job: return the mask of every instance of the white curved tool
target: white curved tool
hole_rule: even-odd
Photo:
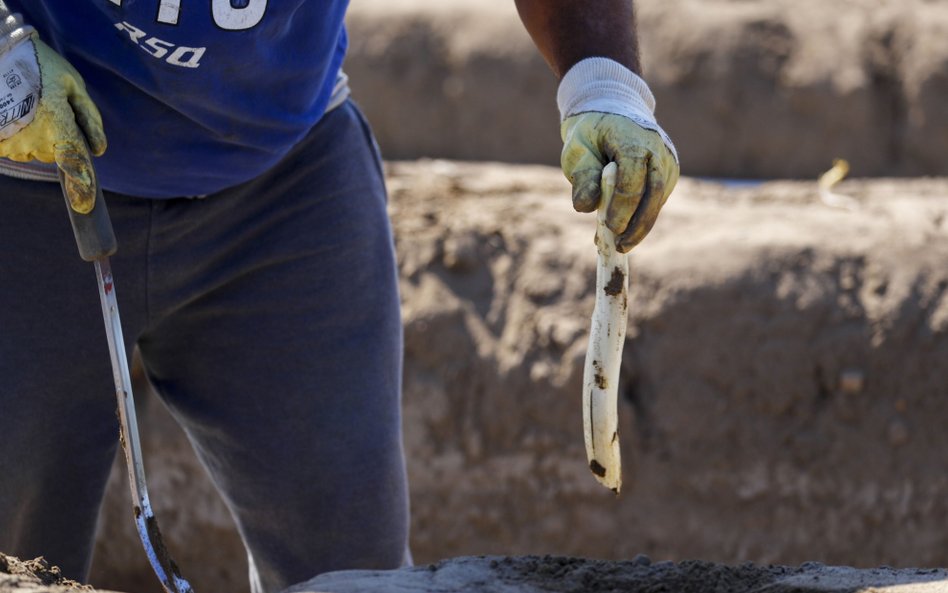
[[[598,254],[595,305],[592,317],[583,381],[583,419],[585,444],[589,466],[598,481],[618,495],[621,487],[621,460],[618,436],[617,391],[627,322],[628,302],[628,259],[626,254],[619,253],[615,247],[615,234],[605,225],[606,213],[613,196],[617,165],[611,162],[602,170],[601,199],[597,214],[596,243]]]

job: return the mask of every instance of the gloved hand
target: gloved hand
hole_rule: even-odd
[[[607,225],[616,235],[616,249],[624,254],[642,241],[656,222],[659,212],[676,184],[679,174],[679,165],[673,143],[656,123],[653,115],[654,99],[644,81],[620,64],[605,58],[589,58],[574,65],[562,80],[558,94],[558,101],[562,117],[561,135],[564,142],[561,163],[564,173],[573,186],[573,206],[579,212],[593,212],[600,203],[600,183],[602,168],[610,161],[616,162],[618,167],[615,191],[607,213]]]
[[[0,37],[0,78],[7,82],[8,94],[0,93],[0,156],[17,161],[37,160],[49,163],[55,162],[66,175],[66,190],[72,209],[84,215],[92,210],[96,198],[90,151],[97,156],[103,154],[107,146],[100,113],[87,94],[84,83],[78,72],[59,55],[39,39],[37,34],[28,27],[19,27],[20,38]]]

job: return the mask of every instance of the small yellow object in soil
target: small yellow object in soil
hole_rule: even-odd
[[[832,188],[846,177],[850,169],[849,163],[844,159],[834,159],[832,168],[821,175],[818,181],[819,196],[825,205],[832,207],[852,211],[858,209],[860,203],[851,197],[833,192]]]
[[[848,161],[844,159],[834,159],[832,168],[821,175],[818,182],[821,189],[829,190],[834,186],[841,181],[848,175],[850,168]]]

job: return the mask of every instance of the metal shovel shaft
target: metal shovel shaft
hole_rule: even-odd
[[[120,437],[126,462],[133,499],[136,526],[153,570],[168,593],[193,593],[191,586],[181,577],[178,569],[165,548],[147,493],[142,456],[129,369],[109,258],[118,248],[104,196],[93,167],[91,171],[96,196],[91,212],[80,213],[72,209],[68,188],[69,184],[65,172],[59,169],[59,177],[71,224],[81,259],[94,263],[98,281],[98,288],[110,353],[120,421]],[[89,147],[85,144],[85,154],[91,154]]]
[[[147,490],[129,368],[111,269],[108,255],[94,260],[100,298],[111,359],[121,427],[121,440],[126,462],[133,499],[136,525],[150,563],[167,593],[192,593],[192,587],[180,574],[178,569],[165,548],[150,502]]]

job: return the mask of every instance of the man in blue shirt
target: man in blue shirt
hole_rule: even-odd
[[[408,503],[400,418],[401,334],[396,270],[380,160],[368,126],[350,100],[341,64],[346,51],[345,0],[188,0],[0,0],[0,209],[0,280],[0,328],[0,550],[22,556],[44,555],[72,578],[83,579],[88,571],[97,514],[117,444],[109,362],[89,270],[76,256],[57,184],[57,167],[64,171],[71,208],[88,213],[93,199],[90,170],[93,154],[121,248],[112,263],[120,282],[127,350],[138,345],[146,371],[163,402],[181,424],[231,510],[248,549],[253,591],[271,593],[330,569],[393,568],[408,562]],[[654,98],[640,77],[631,0],[582,3],[569,0],[516,0],[522,20],[558,78],[564,172],[573,185],[573,206],[584,213],[597,208],[601,168],[610,160],[619,163],[617,190],[607,220],[624,252],[646,236],[679,176],[674,146],[654,120]]]

